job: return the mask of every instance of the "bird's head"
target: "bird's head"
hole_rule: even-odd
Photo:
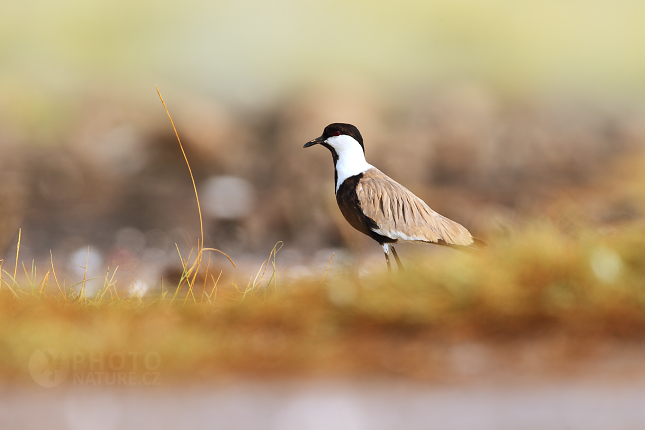
[[[304,146],[304,148],[310,147],[319,143],[332,151],[332,154],[339,154],[350,151],[355,151],[359,146],[364,155],[363,139],[359,131],[354,125],[342,123],[334,123],[326,126],[322,135],[308,142]]]

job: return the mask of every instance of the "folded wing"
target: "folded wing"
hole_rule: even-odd
[[[377,169],[373,168],[365,172],[356,190],[361,207],[366,216],[375,221],[380,229],[374,231],[378,234],[403,241],[418,241],[467,246],[472,245],[474,241],[468,230],[461,225],[435,212],[424,202],[404,187],[381,172]]]

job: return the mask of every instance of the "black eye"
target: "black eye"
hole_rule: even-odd
[[[334,136],[339,136],[341,134],[340,131],[335,131],[333,132]]]

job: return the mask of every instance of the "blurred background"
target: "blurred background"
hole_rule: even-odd
[[[640,150],[645,143],[645,4],[638,1],[457,1],[351,2],[243,1],[232,2],[188,0],[184,2],[44,0],[32,2],[6,1],[0,19],[0,249],[9,261],[22,226],[21,255],[27,260],[54,257],[62,270],[78,271],[79,262],[101,270],[111,262],[140,273],[150,268],[149,282],[156,282],[167,266],[178,265],[175,242],[186,252],[197,245],[199,225],[190,178],[173,132],[153,86],[158,85],[179,130],[202,198],[207,246],[223,249],[237,261],[267,255],[277,241],[285,242],[280,258],[290,267],[311,256],[326,265],[332,250],[351,250],[345,258],[381,250],[347,226],[337,210],[333,193],[333,166],[324,148],[301,149],[304,142],[319,135],[329,122],[349,122],[357,125],[365,138],[367,160],[421,196],[437,211],[462,223],[480,237],[507,228],[526,215],[545,214],[549,203],[564,192],[567,199],[601,178],[610,163]],[[640,215],[636,203],[620,200],[596,205],[586,216],[603,223]]]
[[[547,218],[564,230],[584,223],[604,232],[642,218],[644,200],[623,184],[621,175],[640,171],[645,141],[645,3],[637,0],[485,0],[318,1],[266,0],[160,2],[148,0],[4,0],[0,17],[0,256],[11,262],[21,229],[21,260],[49,266],[50,252],[59,275],[81,280],[87,265],[88,276],[103,276],[108,265],[118,265],[124,288],[158,288],[160,278],[178,280],[180,264],[175,243],[185,258],[197,245],[199,222],[191,180],[179,147],[154,87],[158,85],[181,137],[196,180],[204,214],[205,246],[224,250],[244,270],[255,271],[277,242],[285,244],[278,255],[279,275],[315,267],[320,275],[335,251],[334,265],[350,265],[372,256],[383,267],[381,249],[347,225],[335,205],[332,162],[325,148],[301,149],[331,122],[351,122],[362,131],[368,161],[415,192],[437,211],[461,223],[483,240],[505,235],[528,219]],[[533,388],[506,391],[428,392],[404,387],[393,394],[413,405],[370,426],[357,413],[362,402],[377,412],[393,402],[391,388],[285,389],[286,406],[275,428],[396,428],[403,415],[418,426],[429,416],[424,409],[431,402],[446,428],[504,428],[490,411],[514,400],[517,410],[529,410],[543,400],[535,415],[518,413],[507,428],[535,428],[536,422],[563,424],[554,407],[569,404],[574,428],[621,428],[615,416],[627,417],[626,424],[645,421],[634,400],[643,394],[641,385],[619,391],[614,403],[605,403],[607,391],[555,384],[535,394]],[[243,428],[257,428],[275,400],[272,389],[210,392],[219,400],[194,410],[204,414],[215,403]],[[456,345],[455,362],[477,369],[478,345]],[[12,409],[29,416],[32,393],[17,395]],[[234,408],[250,399],[260,413],[251,418]],[[157,411],[158,401],[147,398],[130,412]],[[81,396],[51,409],[77,412]],[[230,267],[225,257],[213,255],[213,265],[226,271]],[[471,422],[462,416],[459,403],[475,411]],[[320,427],[321,417],[336,414],[342,418]],[[99,395],[103,413],[111,412]],[[587,413],[603,403],[597,415]]]

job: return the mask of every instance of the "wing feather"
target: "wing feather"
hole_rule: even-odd
[[[438,243],[442,241],[448,244],[468,246],[473,244],[473,238],[466,228],[434,211],[424,202],[404,187],[373,167],[364,173],[357,191],[359,201],[362,209],[366,216],[374,220],[379,227],[375,232],[381,235],[404,241],[418,241]]]

